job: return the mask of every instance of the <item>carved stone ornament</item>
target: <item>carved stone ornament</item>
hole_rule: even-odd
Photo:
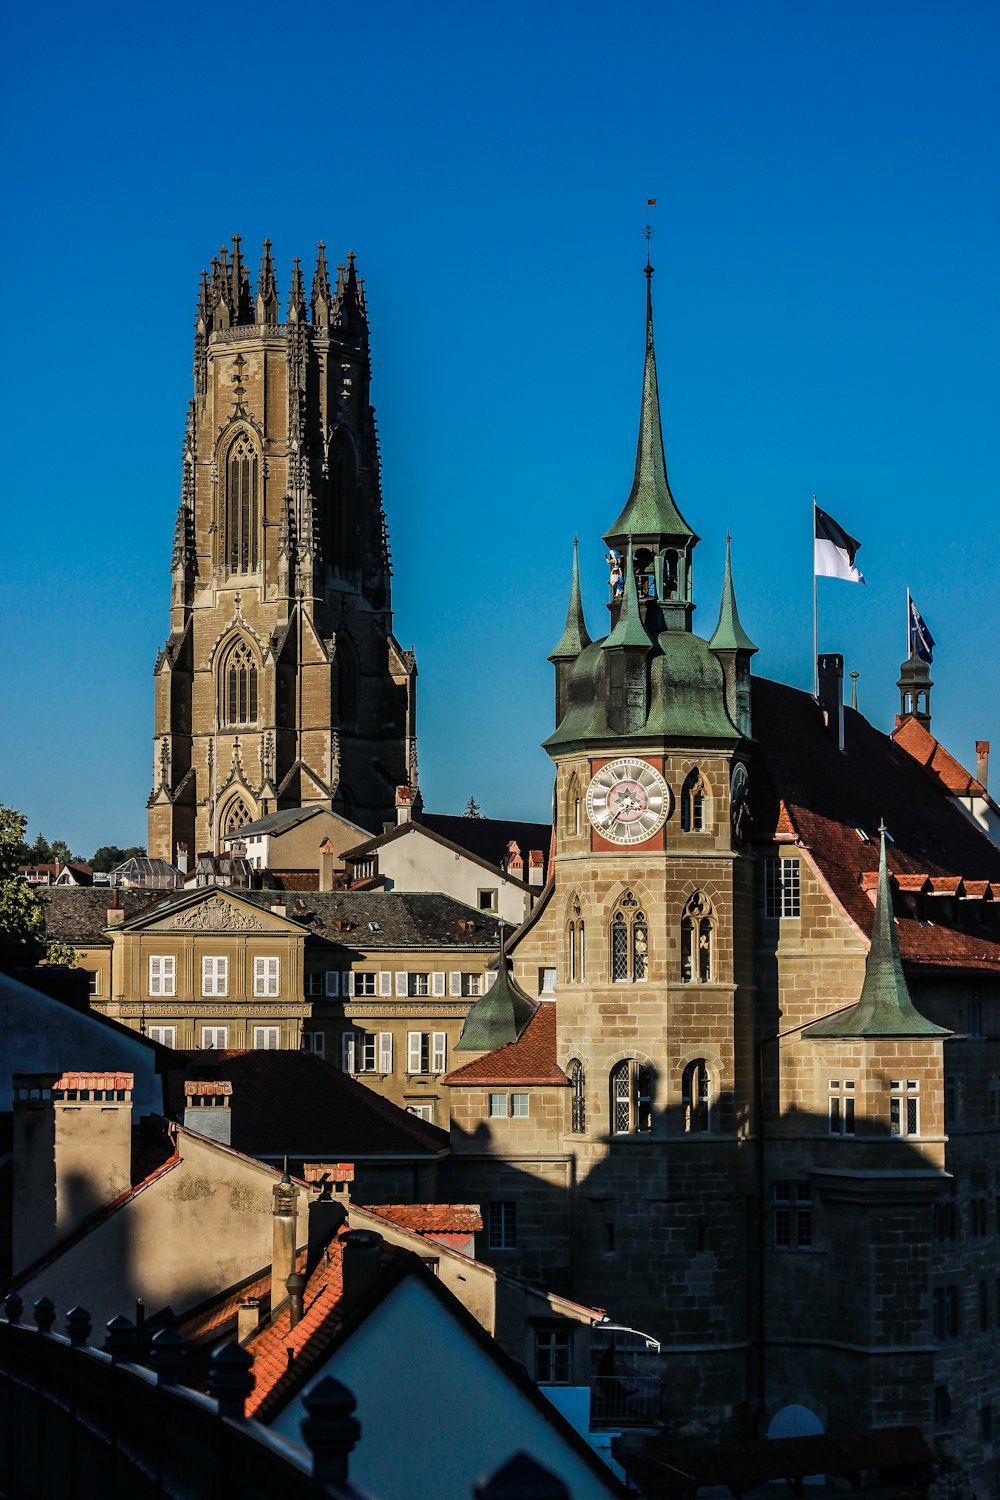
[[[162,924],[160,930],[235,931],[264,931],[264,925],[255,915],[239,909],[218,897],[214,897]]]

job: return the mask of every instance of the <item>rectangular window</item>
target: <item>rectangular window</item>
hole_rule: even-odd
[[[572,1340],[570,1331],[565,1329],[538,1329],[535,1336],[536,1370],[536,1381],[540,1384],[570,1384],[572,1375]]]
[[[149,1026],[148,1033],[150,1039],[161,1044],[172,1048],[176,1046],[176,1026]]]
[[[254,1026],[253,1031],[253,1047],[257,1050],[280,1050],[280,1028],[276,1026]]]
[[[324,973],[324,992],[326,997],[333,998],[338,996],[340,988],[340,971],[329,970]]]
[[[774,1186],[775,1244],[777,1248],[790,1249],[809,1249],[813,1245],[811,1188],[809,1184],[789,1182],[776,1182]]]
[[[342,1057],[341,1067],[344,1073],[351,1074],[355,1073],[355,1034],[351,1031],[343,1034],[341,1039]]]
[[[407,997],[424,997],[429,995],[429,974],[410,972],[407,976]]]
[[[539,968],[538,975],[539,995],[554,995],[556,980],[556,969],[553,967]]]
[[[433,1123],[433,1104],[415,1104],[406,1106],[406,1113],[430,1123]]]
[[[371,997],[376,997],[377,976],[375,971],[354,971],[354,996]]]
[[[304,978],[304,993],[307,998],[315,998],[322,997],[325,992],[325,977],[322,972],[307,973]]]
[[[149,996],[175,996],[175,958],[171,956],[150,956],[149,961]]]
[[[95,971],[89,971],[88,976],[88,991],[90,995],[95,996],[99,994],[99,974]]]
[[[477,997],[482,993],[481,986],[481,975],[470,973],[462,973],[460,977],[460,993],[462,997]]]
[[[490,1118],[506,1118],[508,1110],[506,1093],[491,1092],[488,1097],[488,1114]]]
[[[446,1071],[447,1038],[444,1032],[425,1033],[417,1032],[408,1032],[408,1072],[412,1074],[441,1073]]]
[[[855,1135],[855,1082],[851,1080],[829,1080],[829,1133],[834,1135],[851,1136]]]
[[[377,1067],[377,1036],[373,1033],[366,1033],[360,1032],[358,1036],[356,1047],[356,1064],[359,1072],[375,1072]]]
[[[919,1082],[915,1080],[890,1080],[890,1133],[892,1137],[903,1138],[919,1135]]]
[[[302,1050],[313,1055],[323,1057],[325,1053],[325,1033],[321,1031],[303,1031],[303,1046]]]
[[[228,957],[203,957],[201,963],[201,984],[203,997],[224,997],[228,995]]]
[[[488,1215],[488,1245],[491,1250],[502,1250],[515,1248],[517,1243],[516,1222],[516,1204],[510,1201],[490,1203]]]
[[[765,913],[768,919],[776,920],[800,916],[800,868],[798,858],[770,858],[765,861]]]
[[[278,997],[280,988],[280,959],[276,957],[254,957],[254,977],[253,992],[255,997]]]
[[[201,1045],[202,1049],[223,1050],[228,1049],[228,1028],[224,1026],[202,1026],[201,1031]]]
[[[497,908],[497,892],[496,888],[478,890],[478,906],[480,910],[489,911],[495,911]]]
[[[526,1093],[515,1093],[511,1095],[511,1118],[529,1118],[529,1100],[530,1096]]]

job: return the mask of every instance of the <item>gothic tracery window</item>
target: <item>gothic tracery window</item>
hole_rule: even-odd
[[[709,795],[704,779],[697,767],[689,773],[684,782],[681,793],[681,827],[683,832],[703,832],[709,825]]]
[[[255,723],[258,718],[258,670],[254,654],[247,640],[239,639],[230,650],[225,659],[222,674],[221,717],[224,724],[244,724]]]
[[[571,1086],[571,1129],[573,1133],[584,1133],[586,1128],[585,1079],[583,1064],[574,1058],[567,1066],[567,1073]]]
[[[649,1065],[633,1058],[626,1058],[615,1064],[609,1075],[611,1133],[618,1135],[650,1132],[652,1125],[652,1075]]]
[[[248,433],[241,432],[231,444],[226,461],[225,562],[231,572],[247,572],[256,570],[259,565],[259,537],[260,503],[259,495],[260,463],[258,452]]]
[[[612,981],[616,983],[639,982],[645,981],[648,976],[648,922],[632,891],[626,891],[622,896],[612,917],[610,928],[610,969]]]
[[[714,951],[714,928],[710,905],[699,892],[694,892],[686,903],[681,921],[681,978],[684,983],[696,982],[705,983],[713,979]]]
[[[239,797],[229,805],[224,814],[221,826],[222,839],[227,838],[235,834],[253,820],[252,815],[243,799]]]
[[[704,1059],[695,1059],[687,1065],[682,1076],[682,1096],[684,1129],[686,1133],[702,1133],[709,1131],[710,1121],[710,1081],[707,1065]]]

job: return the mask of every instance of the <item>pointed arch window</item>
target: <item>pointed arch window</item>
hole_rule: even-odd
[[[695,1059],[685,1067],[682,1077],[682,1096],[684,1129],[686,1133],[707,1133],[710,1127],[710,1077],[705,1059]]]
[[[248,433],[242,431],[230,446],[226,461],[225,557],[228,571],[242,573],[256,570],[259,566],[260,474],[260,460],[256,447]]]
[[[663,555],[663,584],[664,596],[668,601],[678,598],[679,582],[679,552],[675,549],[667,549]]]
[[[571,919],[568,929],[568,966],[570,983],[575,983],[577,979],[577,972],[576,963],[577,959],[576,940],[576,924]]]
[[[633,893],[627,890],[622,896],[612,916],[610,927],[610,969],[612,981],[616,983],[643,982],[648,978],[648,922]]]
[[[612,1069],[609,1077],[611,1133],[618,1135],[650,1132],[652,1123],[652,1075],[649,1065],[633,1058],[621,1059]]]
[[[682,787],[681,798],[681,827],[683,832],[703,832],[709,827],[710,817],[710,800],[707,786],[699,769],[695,768],[686,777]]]
[[[707,983],[714,977],[714,925],[710,905],[699,892],[694,892],[686,904],[681,921],[681,978],[684,983],[698,982]]]
[[[244,639],[238,639],[226,656],[222,670],[220,716],[225,725],[239,725],[256,723],[258,719],[258,669],[255,656],[248,642]]]
[[[227,808],[224,814],[221,825],[221,834],[223,839],[231,837],[253,821],[253,816],[242,797],[237,797]]]
[[[582,919],[577,922],[577,945],[578,943],[576,970],[579,981],[583,982],[586,977],[585,942],[585,925]]]
[[[567,1064],[567,1074],[571,1087],[571,1132],[579,1134],[584,1133],[586,1128],[585,1079],[584,1066],[577,1058]]]

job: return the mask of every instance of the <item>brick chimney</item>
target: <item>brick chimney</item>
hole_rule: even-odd
[[[189,856],[187,843],[177,842],[176,847],[175,866],[184,875],[188,874]]]
[[[989,763],[990,741],[980,740],[975,743],[977,765],[976,778],[984,788],[988,790],[988,769]]]
[[[531,850],[528,857],[528,881],[530,885],[540,887],[544,882],[544,858],[541,850]]]
[[[271,912],[276,916],[282,918],[287,917],[287,905],[284,898],[272,900],[270,907]]]
[[[187,1080],[184,1085],[185,1098],[184,1123],[185,1128],[226,1145],[231,1144],[231,1099],[233,1087],[230,1081],[215,1081]]]
[[[108,927],[119,926],[123,923],[125,914],[122,908],[119,889],[115,887],[112,891],[110,902],[106,912]]]
[[[412,813],[412,792],[408,786],[397,786],[395,793],[396,822],[397,826],[403,825],[411,821]]]
[[[108,1072],[13,1074],[13,1224],[12,1271],[15,1275],[74,1231],[82,1222],[130,1187],[133,1073]]]
[[[818,664],[819,700],[826,726],[842,752],[844,748],[844,716],[843,693],[844,660],[842,654],[819,654]]]

